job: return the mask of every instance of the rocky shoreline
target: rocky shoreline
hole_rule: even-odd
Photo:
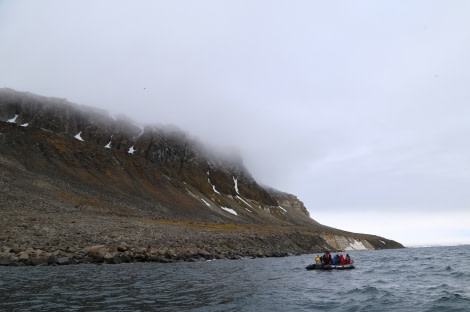
[[[93,263],[98,264],[104,263],[115,264],[131,262],[159,262],[163,263],[179,261],[201,261],[217,259],[239,259],[245,257],[278,257],[320,251],[328,246],[324,240],[310,230],[300,230],[294,227],[282,227],[224,224],[183,221],[158,220],[118,215],[105,211],[74,208],[52,211],[48,209],[38,209],[0,211],[0,265],[7,266],[42,265],[61,265]]]
[[[115,264],[133,262],[156,262],[165,263],[179,261],[203,261],[217,259],[239,259],[247,257],[279,257],[344,249],[354,242],[359,242],[369,249],[402,248],[399,243],[376,236],[348,233],[332,229],[328,231],[300,226],[286,226],[258,225],[151,219],[147,219],[140,216],[127,216],[109,211],[90,208],[64,206],[56,211],[46,204],[42,207],[39,203],[34,209],[0,210],[0,266],[95,264]]]
[[[248,257],[275,257],[340,250],[359,242],[369,249],[403,248],[399,243],[377,236],[350,233],[332,229],[326,230],[303,226],[291,226],[259,225],[154,219],[149,215],[126,215],[92,207],[81,207],[65,206],[54,208],[45,202],[36,204],[35,208],[0,209],[0,265],[5,266],[85,264],[87,263],[102,264],[115,264],[131,262],[150,262],[201,261],[217,259],[238,259]]]
[[[0,247],[0,266],[36,266],[86,264],[114,264],[140,262],[149,262],[168,263],[180,261],[191,262],[213,260],[235,260],[248,257],[252,258],[263,257],[282,257],[311,252],[320,251],[331,246],[326,246],[323,240],[317,236],[312,236],[312,240],[317,240],[321,245],[312,245],[301,238],[306,234],[282,233],[258,233],[242,231],[204,230],[200,231],[192,230],[179,226],[172,226],[171,232],[175,239],[168,240],[169,231],[164,233],[165,239],[160,241],[132,244],[126,242],[110,243],[108,238],[100,241],[107,244],[87,245],[70,242],[50,243],[39,243],[36,239],[33,244],[17,243],[11,243]],[[175,232],[180,232],[177,236]]]
[[[192,262],[214,260],[237,260],[246,257],[280,257],[294,255],[286,252],[273,252],[269,254],[245,255],[240,255],[235,252],[231,252],[227,254],[217,254],[209,253],[204,250],[183,251],[164,249],[159,249],[152,247],[131,247],[125,243],[110,246],[98,245],[82,248],[78,246],[73,246],[53,251],[32,247],[25,248],[13,247],[3,247],[0,253],[0,266],[36,266],[59,265],[88,264],[115,264],[141,262],[148,262],[169,263],[179,261]]]

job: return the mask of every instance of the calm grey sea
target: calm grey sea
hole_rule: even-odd
[[[231,261],[226,260],[192,263],[175,263],[169,264],[147,263],[112,265],[88,265],[45,267],[0,267],[0,311],[344,311],[470,311],[470,246],[409,248],[396,250],[362,251],[349,252],[356,263],[356,269],[343,271],[306,271],[305,266],[312,262],[315,255],[306,255],[281,258],[247,259]]]

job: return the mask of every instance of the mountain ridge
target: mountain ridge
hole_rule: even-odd
[[[124,116],[112,118],[106,111],[70,103],[64,99],[46,97],[4,88],[0,92],[0,166],[2,170],[0,181],[4,195],[1,204],[5,213],[21,207],[25,214],[42,210],[53,215],[65,211],[75,214],[85,211],[95,214],[100,211],[106,211],[106,215],[125,218],[138,218],[141,223],[180,226],[200,234],[190,223],[205,224],[219,224],[223,227],[231,224],[239,230],[235,236],[239,237],[242,228],[260,227],[269,232],[308,234],[309,238],[320,243],[308,247],[308,242],[300,241],[294,237],[286,241],[303,248],[282,247],[295,253],[308,252],[316,248],[344,249],[358,241],[367,249],[404,247],[399,243],[372,235],[351,233],[325,226],[312,219],[304,205],[296,196],[259,185],[244,166],[241,156],[208,150],[203,144],[177,128],[168,128],[150,125],[140,127]],[[1,232],[0,241],[18,243],[5,232]],[[331,234],[349,238],[345,244],[342,239],[330,239]],[[240,252],[241,246],[231,251],[245,256],[251,252]],[[273,241],[272,252],[280,252]],[[104,241],[105,245],[117,242]],[[249,230],[254,235],[260,233]],[[37,202],[42,203],[39,210]],[[251,241],[245,245],[255,244]],[[160,245],[169,244],[163,241]]]

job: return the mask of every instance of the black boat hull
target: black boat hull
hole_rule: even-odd
[[[320,264],[311,264],[306,267],[307,270],[342,270],[353,269],[355,268],[354,264],[342,264],[338,265]]]

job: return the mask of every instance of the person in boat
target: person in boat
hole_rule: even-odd
[[[318,254],[315,258],[315,264],[317,265],[321,264],[321,259],[319,255]]]
[[[333,259],[332,262],[333,265],[338,265],[339,263],[339,256],[340,255],[336,254]]]
[[[326,251],[322,258],[323,258],[323,264],[331,264],[332,262],[331,256],[329,252],[330,251]]]
[[[346,254],[346,256],[344,260],[345,265],[346,264],[350,264],[351,262],[351,260],[349,254]]]
[[[339,264],[342,265],[346,262],[345,261],[343,254],[340,254],[339,257]]]

